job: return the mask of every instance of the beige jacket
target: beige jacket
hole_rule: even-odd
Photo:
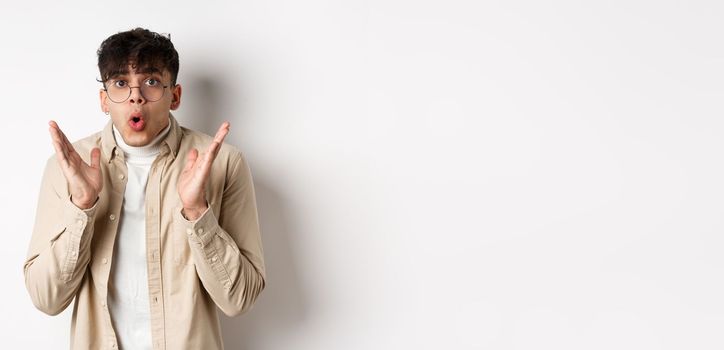
[[[146,191],[146,241],[149,294],[153,344],[154,349],[223,349],[217,307],[230,316],[238,315],[250,309],[265,286],[266,277],[252,176],[244,155],[228,144],[223,144],[212,166],[206,194],[209,208],[197,221],[189,222],[181,214],[181,205],[177,191],[177,180],[183,168],[188,151],[194,147],[203,153],[212,140],[210,136],[184,128],[171,116],[171,128],[150,171]],[[74,298],[71,332],[71,349],[118,349],[107,303],[109,274],[113,261],[113,249],[121,212],[127,174],[123,151],[116,148],[110,120],[103,130],[72,144],[88,164],[92,147],[100,147],[104,187],[94,207],[82,211],[70,201],[66,180],[54,155],[48,160],[42,180],[35,223],[24,269],[26,287],[35,306],[46,314],[55,315],[65,310]]]

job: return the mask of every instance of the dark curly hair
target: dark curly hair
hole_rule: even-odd
[[[172,85],[176,84],[179,67],[179,56],[170,39],[170,34],[168,37],[142,28],[137,28],[115,34],[109,37],[102,42],[97,52],[98,58],[98,65],[101,77],[100,82],[104,83],[116,76],[129,73],[129,65],[138,72],[142,73],[163,72],[164,68],[170,72]]]

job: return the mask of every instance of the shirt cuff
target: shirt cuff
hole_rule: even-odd
[[[94,203],[93,207],[84,210],[77,207],[71,200],[69,195],[64,201],[63,205],[64,207],[62,216],[64,224],[66,225],[66,232],[69,234],[68,247],[65,258],[61,267],[61,280],[65,282],[71,281],[82,251],[87,247],[93,232],[87,229],[89,225],[92,227],[94,218],[98,205],[98,200]],[[83,235],[87,230],[90,234]]]
[[[87,209],[82,209],[78,207],[73,203],[71,199],[71,195],[68,195],[65,201],[64,209],[64,217],[68,223],[76,222],[80,226],[84,228],[90,220],[94,217],[98,207],[99,199],[97,199],[93,206]]]
[[[177,215],[180,221],[183,225],[187,235],[193,240],[200,244],[203,247],[210,243],[213,239],[219,226],[216,218],[210,205],[209,205],[205,212],[197,219],[193,221],[190,221],[185,218],[182,213],[182,209],[177,210]]]

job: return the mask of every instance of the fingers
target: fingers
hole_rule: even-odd
[[[60,130],[58,126],[55,122],[51,120],[49,123],[50,126],[49,131],[53,140],[53,141],[57,141],[62,145],[64,145],[64,141],[61,135],[62,132]]]
[[[216,134],[213,141],[209,146],[203,158],[203,162],[198,166],[201,168],[204,178],[207,176],[213,162],[216,157],[221,146],[226,136],[229,132],[230,128],[230,123],[226,121],[221,125]]]
[[[68,139],[66,135],[64,134],[55,121],[51,120],[49,123],[49,130],[57,156],[60,165],[65,168],[73,168],[77,171],[79,166],[85,162],[83,160]],[[100,149],[91,151],[91,167],[100,167]],[[97,159],[94,159],[94,154]]]
[[[196,172],[194,176],[200,176],[201,179],[205,179],[208,175],[212,164],[226,136],[229,132],[230,126],[230,122],[224,122],[218,130],[213,140],[203,155],[199,158],[199,153],[197,149],[190,150],[188,154],[186,163],[184,167],[183,172],[194,170]]]
[[[228,133],[230,128],[230,123],[226,121],[222,123],[222,124],[218,130],[214,138],[214,142],[221,144]]]
[[[220,147],[220,143],[213,141],[209,146],[206,153],[204,155],[204,161],[207,162],[213,162],[217,154]]]
[[[96,147],[92,149],[91,154],[91,167],[94,168],[100,168],[100,153],[101,155],[100,149]]]
[[[68,155],[65,143],[63,140],[57,125],[53,120],[49,122],[50,127],[49,131],[52,139],[53,146],[56,152],[57,157],[59,162],[62,167],[68,167],[69,165]]]
[[[212,143],[210,144],[206,154],[206,160],[212,162],[215,158],[217,154],[219,149],[230,129],[230,123],[226,121],[221,125],[216,134]]]
[[[58,161],[62,168],[66,168],[69,166],[68,163],[68,158],[64,149],[60,142],[54,139],[52,143],[55,150]]]
[[[80,160],[80,156],[75,152],[75,148],[74,147],[68,139],[66,135],[59,129],[58,129],[64,141],[66,148],[67,155],[74,161],[79,160]]]
[[[230,129],[230,123],[226,121],[221,125],[216,134],[213,141],[210,145],[206,153],[205,161],[212,162],[215,158],[217,154],[219,149]]]
[[[52,129],[54,129],[59,141],[66,146],[70,145],[69,144],[65,135],[59,127],[56,122],[51,120],[49,123]]]
[[[54,134],[58,137],[56,138],[60,142],[63,147],[65,156],[69,161],[73,160],[75,162],[76,158],[80,159],[75,150],[73,146],[59,127],[55,121],[51,120],[49,123],[51,127],[51,129],[55,131]]]

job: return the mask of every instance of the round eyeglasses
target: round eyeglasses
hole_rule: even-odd
[[[124,80],[112,80],[110,85],[104,88],[110,100],[116,103],[124,102],[130,97],[133,88],[139,88],[141,96],[148,102],[154,102],[160,100],[163,96],[168,85],[163,85],[158,79],[152,78],[148,78],[143,81],[140,86],[132,87]]]

